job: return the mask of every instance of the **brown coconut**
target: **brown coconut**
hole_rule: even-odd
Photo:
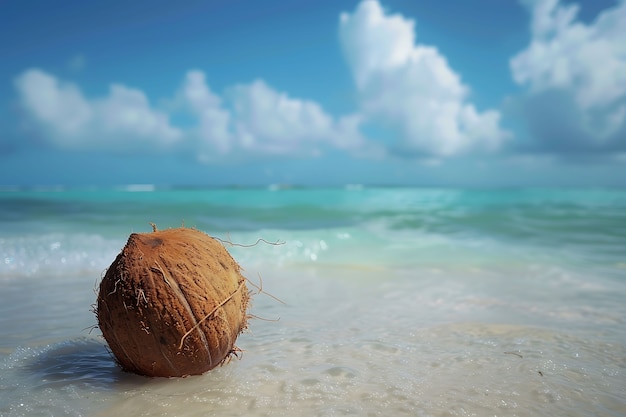
[[[99,327],[117,361],[124,370],[148,376],[177,377],[204,373],[225,361],[236,349],[234,345],[237,337],[247,326],[247,310],[249,295],[239,266],[220,242],[204,233],[192,228],[181,228],[159,231],[153,226],[153,233],[131,233],[126,245],[110,266],[101,282],[97,302],[97,316]]]

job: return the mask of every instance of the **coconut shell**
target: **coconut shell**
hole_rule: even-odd
[[[192,228],[180,228],[157,231],[131,234],[126,245],[108,269],[100,284],[96,310],[99,327],[118,363],[125,370],[148,376],[174,377],[201,374],[220,364],[234,352],[236,338],[247,326],[247,310],[249,295],[239,266],[220,242],[204,233]]]

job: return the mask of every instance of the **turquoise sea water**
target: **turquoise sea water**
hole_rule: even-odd
[[[443,189],[352,187],[325,189],[161,189],[153,187],[80,190],[9,190],[0,192],[0,416],[156,415],[417,415],[430,416],[459,415],[626,415],[626,189]],[[254,247],[226,246],[251,280],[285,302],[284,306],[262,292],[254,297],[250,330],[237,340],[244,357],[201,376],[175,380],[142,378],[119,371],[106,349],[90,310],[101,275],[123,246],[130,233],[151,231],[150,221],[161,229],[186,225],[233,243],[252,244],[264,238]]]

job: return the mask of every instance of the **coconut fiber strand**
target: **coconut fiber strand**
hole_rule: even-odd
[[[220,364],[234,352],[236,337],[246,328],[249,294],[239,266],[219,241],[195,229],[181,228],[157,231],[155,226],[152,233],[131,233],[126,245],[110,266],[101,282],[97,302],[97,316],[100,329],[118,363],[125,370],[148,376],[172,377],[201,374]]]

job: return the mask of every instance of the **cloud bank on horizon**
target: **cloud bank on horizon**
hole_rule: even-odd
[[[260,78],[251,82],[232,85],[219,94],[210,87],[205,71],[193,69],[182,75],[179,88],[157,102],[151,102],[144,91],[119,83],[111,83],[107,95],[91,98],[78,85],[39,68],[27,68],[15,78],[14,84],[22,112],[29,128],[50,145],[58,149],[123,153],[177,151],[209,164],[233,158],[239,160],[258,156],[311,157],[335,151],[362,158],[407,158],[430,161],[469,155],[495,154],[499,152],[560,155],[591,153],[607,157],[623,157],[626,146],[626,30],[626,2],[620,2],[587,24],[577,19],[579,8],[574,4],[565,5],[556,0],[522,0],[530,15],[530,43],[509,60],[511,77],[523,90],[523,94],[508,99],[508,109],[480,108],[472,101],[472,87],[462,82],[462,75],[435,46],[420,43],[414,20],[399,13],[388,13],[378,0],[363,0],[354,10],[341,13],[338,20],[338,40],[354,82],[356,107],[351,114],[334,115],[314,100],[293,96]],[[508,117],[515,118],[525,129],[514,132],[504,126]]]

